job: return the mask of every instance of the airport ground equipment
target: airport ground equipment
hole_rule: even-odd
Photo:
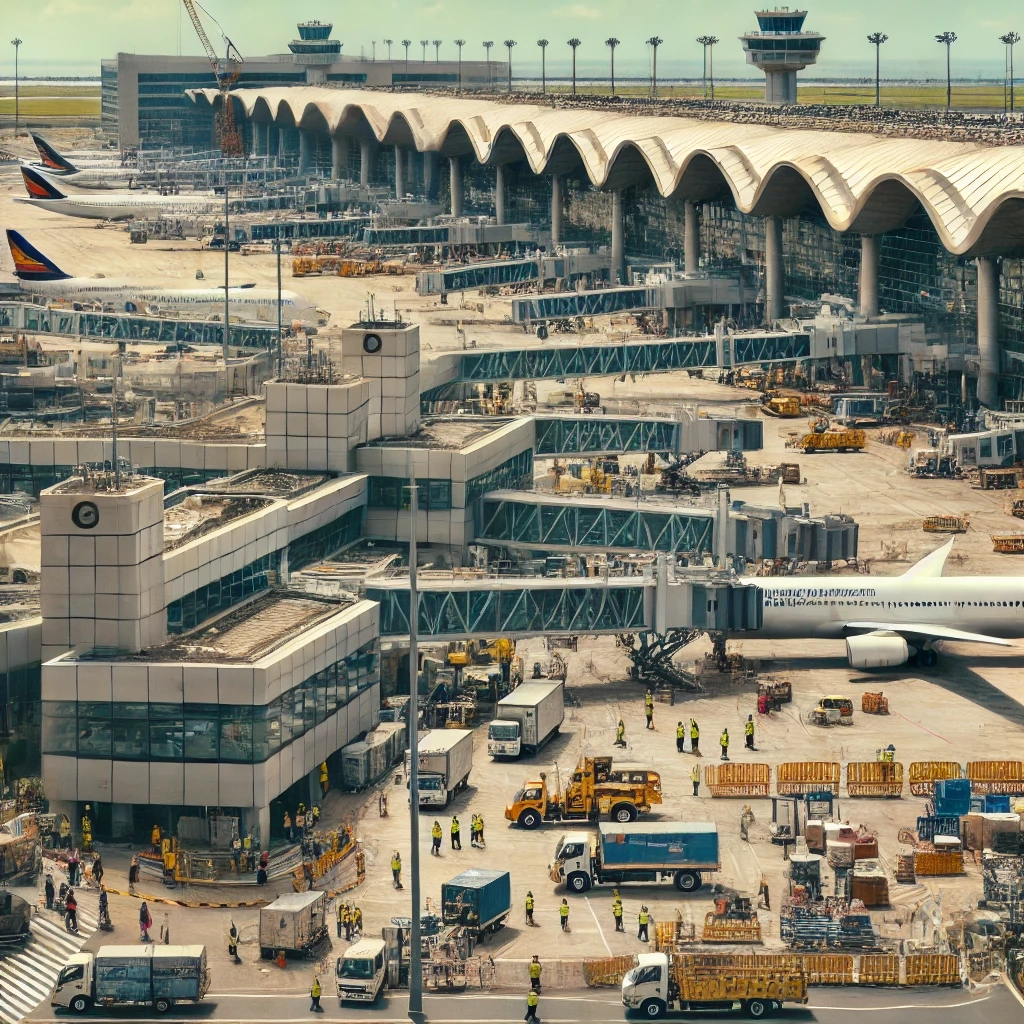
[[[471,730],[455,729],[433,729],[419,740],[418,755],[419,774],[418,785],[419,803],[421,807],[447,807],[455,795],[465,786],[473,766],[473,734]],[[406,753],[406,772],[407,778],[411,768],[408,750]]]
[[[379,938],[362,938],[347,948],[342,956],[337,958],[335,970],[338,997],[341,1005],[348,1001],[375,1004],[382,992],[387,982],[387,959],[385,942]]]
[[[326,894],[322,892],[306,891],[298,893],[287,893],[278,897],[275,901],[260,910],[259,931],[261,957],[266,960],[272,959],[279,951],[284,950],[286,955],[310,956],[328,935],[326,916]]]
[[[524,683],[497,702],[494,720],[488,725],[488,752],[492,757],[515,758],[524,753],[535,754],[550,739],[557,734],[564,720],[564,685],[561,681]]]
[[[442,885],[442,920],[445,925],[463,926],[475,936],[482,937],[500,930],[511,911],[510,873],[472,868],[461,873]]]

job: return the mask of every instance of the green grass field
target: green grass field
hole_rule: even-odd
[[[34,85],[22,83],[18,90],[21,98],[42,96],[51,97],[100,97],[100,86],[87,84],[75,85]],[[5,83],[0,86],[0,97],[14,97],[14,84]]]
[[[25,117],[42,117],[99,116],[101,111],[99,97],[27,97],[21,96],[18,105],[20,114]],[[13,97],[0,97],[0,114],[14,115],[15,110],[15,101]]]

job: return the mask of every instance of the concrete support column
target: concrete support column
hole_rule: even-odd
[[[405,194],[404,174],[405,164],[405,159],[403,149],[397,145],[394,147],[395,167],[395,198],[399,200],[403,199]]]
[[[277,152],[280,157],[284,157],[287,153],[287,129],[283,127],[278,129],[278,147]]]
[[[428,151],[423,153],[423,177],[424,191],[428,200],[436,199],[439,176],[438,171],[438,154],[433,151]]]
[[[459,157],[453,156],[449,158],[450,182],[450,212],[452,216],[462,216],[464,205],[463,174]]]
[[[766,293],[765,312],[765,319],[770,322],[781,318],[783,313],[784,291],[784,279],[782,257],[782,221],[780,217],[768,216],[765,220]]]
[[[370,140],[363,138],[360,142],[360,184],[363,188],[369,186],[371,181],[372,153],[372,144]]]
[[[495,190],[495,199],[496,221],[496,225],[504,225],[506,221],[505,192],[505,170],[504,165],[498,164],[495,169],[496,173]]]
[[[684,204],[684,269],[686,273],[697,273],[699,269],[700,246],[699,223],[696,204],[687,200]]]
[[[251,152],[253,157],[258,157],[262,155],[261,151],[262,143],[262,127],[258,122],[250,121],[250,127],[252,139]]]
[[[554,247],[560,244],[562,239],[562,186],[561,179],[557,174],[552,177],[551,212],[551,226],[552,246]]]
[[[611,281],[613,285],[625,283],[624,246],[624,225],[622,207],[622,195],[621,190],[613,190],[612,195],[611,236]]]
[[[277,140],[278,134],[273,123],[267,123],[265,127],[265,146],[264,150],[266,155],[273,156],[276,154]]]
[[[331,137],[332,155],[331,178],[336,181],[342,178],[345,161],[346,149],[346,140],[343,136],[335,135]]]
[[[978,285],[977,300],[977,341],[979,352],[979,375],[977,387],[977,395],[980,403],[987,408],[998,409],[998,376],[1001,362],[998,335],[998,269],[995,259],[989,256],[983,256],[976,259]]]
[[[299,129],[299,172],[302,173],[308,172],[311,168],[313,160],[313,154],[315,146],[314,139],[310,131]]]
[[[417,178],[416,169],[416,162],[417,153],[414,148],[406,150],[406,164],[405,183],[407,191],[414,191]]]
[[[859,310],[862,316],[869,317],[876,317],[879,311],[878,272],[879,250],[879,237],[871,235],[861,235],[861,257],[859,277]]]

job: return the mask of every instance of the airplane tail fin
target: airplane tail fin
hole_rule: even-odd
[[[15,275],[20,279],[26,281],[54,281],[66,279],[70,276],[59,269],[55,263],[28,242],[18,231],[7,229],[8,242],[15,266]]]
[[[22,165],[21,170],[26,188],[30,197],[34,199],[55,200],[67,198],[65,194],[50,180],[38,171]]]
[[[66,173],[76,173],[79,169],[63,156],[50,144],[38,134],[32,134],[32,138],[41,159],[43,166],[51,170]]]

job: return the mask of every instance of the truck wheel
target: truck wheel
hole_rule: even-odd
[[[748,1016],[753,1019],[757,1020],[765,1018],[768,1014],[770,1004],[763,1000],[755,999],[747,1002],[744,1008]]]
[[[156,1012],[163,1014],[168,1012],[171,1007],[171,1000],[164,998],[156,999],[153,1005]]]
[[[702,883],[700,873],[696,871],[678,871],[674,878],[674,882],[675,886],[679,891],[688,893],[697,891],[701,887]]]
[[[567,886],[569,890],[575,893],[580,894],[587,892],[591,887],[591,880],[585,873],[577,872],[570,875],[567,880]]]
[[[541,823],[541,815],[534,809],[527,809],[521,813],[518,820],[518,824],[525,829],[533,830],[539,827]]]
[[[609,819],[621,824],[629,823],[635,821],[637,817],[637,811],[634,805],[625,803],[620,803],[613,808]]]
[[[654,999],[648,999],[643,1002],[641,1006],[641,1011],[644,1017],[648,1019],[657,1019],[663,1016],[665,1010],[665,1006],[661,1001]]]
[[[83,1014],[88,1011],[90,1004],[89,999],[83,995],[78,995],[71,1000],[70,1007],[72,1011],[78,1014]]]

